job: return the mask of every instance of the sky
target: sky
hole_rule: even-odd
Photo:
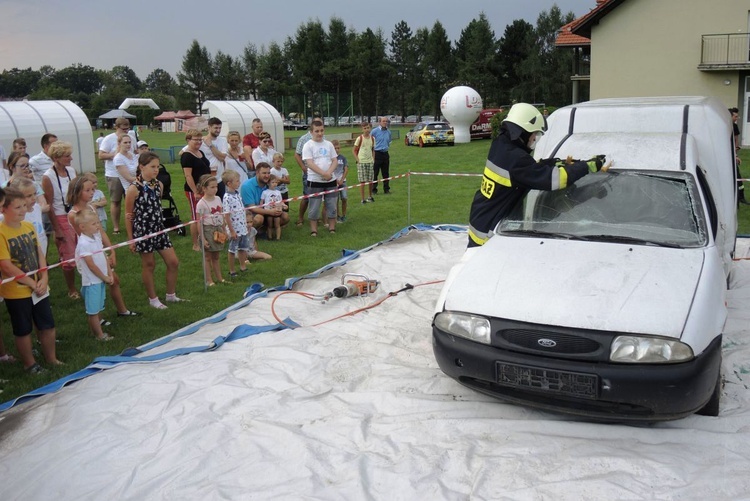
[[[403,0],[381,0],[374,2],[351,0],[280,0],[259,2],[251,0],[180,0],[129,0],[122,2],[87,0],[68,0],[64,2],[45,0],[0,0],[0,71],[16,67],[37,69],[45,64],[59,69],[78,63],[106,70],[119,65],[130,66],[142,80],[155,68],[163,68],[175,78],[186,52],[194,38],[213,55],[219,50],[232,56],[240,56],[248,42],[260,47],[275,41],[281,45],[288,36],[293,36],[301,24],[317,19],[326,27],[332,16],[338,17],[357,32],[380,28],[388,39],[398,21],[406,21],[413,32],[422,27],[431,28],[437,19],[443,24],[450,40],[455,42],[468,23],[484,11],[498,39],[507,25],[520,18],[534,25],[539,14],[557,4],[563,13],[572,12],[579,18],[596,5],[596,0],[434,0],[427,2]]]

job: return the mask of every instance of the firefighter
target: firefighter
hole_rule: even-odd
[[[520,202],[531,189],[546,190],[555,190],[565,188],[590,172],[598,172],[606,161],[604,155],[599,155],[587,161],[562,161],[555,159],[534,160],[531,153],[540,137],[547,129],[545,119],[535,107],[526,103],[516,103],[509,111],[507,116],[501,124],[499,134],[492,142],[484,170],[481,187],[476,193],[471,206],[469,234],[469,247],[481,246],[487,241],[491,232],[502,218],[506,217],[515,205]]]

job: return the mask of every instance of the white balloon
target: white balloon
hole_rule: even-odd
[[[469,143],[471,138],[470,135],[470,125],[475,122],[483,108],[483,104],[482,99],[478,92],[467,86],[458,86],[450,89],[443,95],[440,106],[441,112],[453,127],[454,131],[455,143]]]

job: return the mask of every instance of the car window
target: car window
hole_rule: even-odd
[[[500,233],[537,232],[552,236],[558,234],[563,238],[581,238],[587,240],[611,241],[617,238],[639,240],[660,245],[687,247],[705,246],[707,242],[706,221],[695,179],[689,173],[679,173],[648,171],[617,171],[586,176],[566,189],[551,191],[532,190],[522,203],[518,204],[507,218],[500,222],[497,229]]]
[[[446,124],[440,123],[434,123],[436,124],[431,124],[427,125],[426,129],[429,130],[446,130],[450,127]]]

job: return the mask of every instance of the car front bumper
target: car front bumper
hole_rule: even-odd
[[[604,421],[658,421],[682,418],[698,411],[707,403],[714,391],[721,364],[721,336],[717,336],[704,352],[689,362],[673,364],[619,364],[557,359],[514,352],[460,338],[444,332],[433,326],[433,350],[439,366],[449,376],[471,388],[512,403],[531,406],[551,411],[567,413]]]

